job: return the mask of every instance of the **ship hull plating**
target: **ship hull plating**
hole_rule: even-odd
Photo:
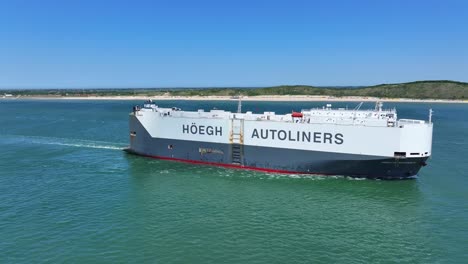
[[[259,146],[241,145],[198,141],[157,138],[153,138],[134,116],[130,120],[131,131],[135,132],[130,141],[130,146],[127,152],[135,154],[154,158],[235,168],[249,169],[270,172],[330,175],[341,175],[357,177],[392,179],[398,179],[410,177],[416,175],[427,159],[427,157],[399,158],[391,158],[375,156],[302,150]],[[237,157],[233,157],[233,148],[237,148]]]

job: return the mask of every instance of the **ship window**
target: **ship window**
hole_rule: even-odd
[[[410,155],[419,155],[419,153],[410,153]]]
[[[394,152],[394,156],[397,157],[406,157],[406,152]]]
[[[168,146],[169,151],[170,150],[173,149],[173,145],[171,144],[169,145]]]

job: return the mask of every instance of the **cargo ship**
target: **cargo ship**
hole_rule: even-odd
[[[398,119],[396,109],[382,109],[382,102],[377,102],[375,108],[367,110],[361,110],[362,103],[353,109],[333,108],[330,103],[322,107],[283,114],[272,112],[257,113],[241,111],[241,101],[237,113],[216,109],[210,110],[184,111],[177,107],[167,108],[159,107],[151,100],[141,106],[135,106],[129,116],[130,144],[126,151],[130,153],[159,159],[261,171],[275,173],[299,174],[340,175],[355,177],[397,179],[415,176],[431,155],[433,124],[431,119],[432,109],[429,114],[429,120]]]

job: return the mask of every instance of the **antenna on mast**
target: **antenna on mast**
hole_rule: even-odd
[[[383,111],[382,110],[383,103],[381,101],[377,101],[375,106],[375,110],[381,112],[379,111]]]
[[[238,100],[239,98],[238,103],[237,113],[241,113],[242,111],[242,104],[241,95],[239,95]]]
[[[431,109],[433,108],[429,109],[429,123],[432,123],[432,116],[434,111]]]

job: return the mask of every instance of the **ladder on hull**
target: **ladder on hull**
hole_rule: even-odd
[[[231,158],[232,164],[241,165],[242,165],[242,158],[243,146],[240,144],[232,144],[231,149]]]
[[[234,118],[232,119],[231,130],[230,143],[231,141],[231,160],[232,164],[241,165],[243,164],[243,130],[244,120],[242,119],[236,119],[234,115]]]

